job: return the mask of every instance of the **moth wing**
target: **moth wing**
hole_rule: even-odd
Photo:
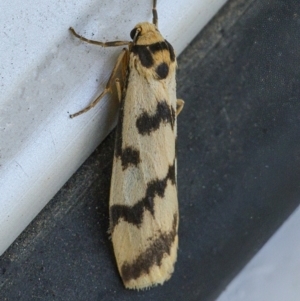
[[[176,157],[175,152],[176,130],[176,93],[175,70],[174,66],[174,72],[163,81],[145,79],[135,68],[130,68],[126,94],[122,102],[116,136],[116,146],[111,183],[110,202],[110,227],[115,255],[119,271],[125,286],[129,288],[141,289],[162,283],[171,277],[177,256],[178,238],[177,234],[178,224],[178,207],[176,181]]]

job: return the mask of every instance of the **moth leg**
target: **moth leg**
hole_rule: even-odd
[[[181,99],[177,99],[176,108],[176,118],[182,110],[184,106],[184,101]]]
[[[104,42],[92,40],[86,38],[76,33],[74,29],[71,26],[69,29],[72,33],[74,36],[83,41],[91,44],[98,45],[104,47],[111,47],[120,46],[129,45],[133,42],[127,41],[116,41]]]
[[[92,103],[82,110],[76,113],[70,115],[70,118],[73,118],[86,112],[95,106],[107,93],[111,93],[112,91],[112,85],[113,79],[115,76],[121,63],[126,64],[128,62],[123,60],[126,59],[127,61],[128,56],[128,49],[124,48],[119,56],[115,65],[109,78],[108,82],[107,82],[104,90]]]
[[[123,50],[127,50],[125,54],[122,62],[121,71],[121,78],[124,79],[127,77],[127,73],[129,57],[129,51],[126,49]],[[123,86],[122,88],[121,82],[119,78],[116,78],[115,81],[115,83],[117,91],[118,99],[121,104],[122,96],[122,92]],[[123,84],[124,84],[124,80],[123,80]]]
[[[115,83],[117,91],[118,99],[121,104],[122,94],[122,90],[120,82],[120,80],[121,79],[117,78],[115,79]]]

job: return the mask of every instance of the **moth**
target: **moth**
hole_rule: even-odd
[[[177,116],[183,107],[184,102],[176,97],[176,81],[175,77],[177,64],[173,48],[168,41],[164,39],[158,29],[158,17],[156,7],[156,0],[154,0],[152,11],[153,18],[152,23],[145,22],[137,24],[132,30],[130,34],[132,41],[123,41],[101,42],[87,39],[77,34],[73,28],[69,28],[74,36],[85,42],[106,47],[122,46],[126,45],[119,56],[104,90],[91,104],[84,109],[70,116],[71,118],[80,115],[95,106],[107,93],[111,93],[114,82],[116,87],[120,105],[116,136],[109,202],[110,230],[113,247],[118,269],[125,287],[131,289],[143,289],[163,283],[171,277],[177,257],[178,239],[178,224],[179,220],[176,175],[176,153],[175,148],[177,133]],[[115,78],[119,71],[121,78]]]

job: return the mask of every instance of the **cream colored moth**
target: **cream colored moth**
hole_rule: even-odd
[[[175,147],[177,132],[177,126],[176,117],[182,109],[184,102],[176,99],[176,81],[175,76],[177,64],[173,48],[162,36],[157,27],[158,20],[156,8],[156,0],[153,0],[153,24],[146,22],[137,24],[130,33],[132,41],[124,41],[102,42],[89,40],[79,35],[70,27],[71,32],[78,38],[86,42],[106,47],[127,45],[128,49],[124,48],[118,59],[104,90],[88,107],[70,116],[71,118],[80,115],[96,105],[105,94],[111,93],[114,79],[120,103],[119,117],[116,133],[115,149],[110,192],[110,230],[117,266],[125,287],[131,289],[143,289],[163,283],[171,277],[177,257],[178,239],[178,225],[179,219],[176,180],[176,156]],[[116,78],[116,73],[120,68],[123,79]]]

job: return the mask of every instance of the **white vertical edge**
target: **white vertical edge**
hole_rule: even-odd
[[[0,2],[0,82],[1,86],[0,105],[0,255],[10,245],[113,128],[116,124],[117,102],[105,97],[97,107],[85,114],[74,119],[69,119],[69,113],[73,113],[83,108],[100,93],[109,76],[115,60],[120,50],[115,48],[105,49],[78,41],[68,31],[69,26],[73,26],[81,34],[96,40],[127,40],[131,29],[139,22],[152,20],[151,11],[152,1],[122,0],[71,0],[43,2],[35,0],[13,0]],[[227,0],[192,0],[180,1],[162,0],[158,2],[159,27],[161,32],[169,40],[179,54]]]

